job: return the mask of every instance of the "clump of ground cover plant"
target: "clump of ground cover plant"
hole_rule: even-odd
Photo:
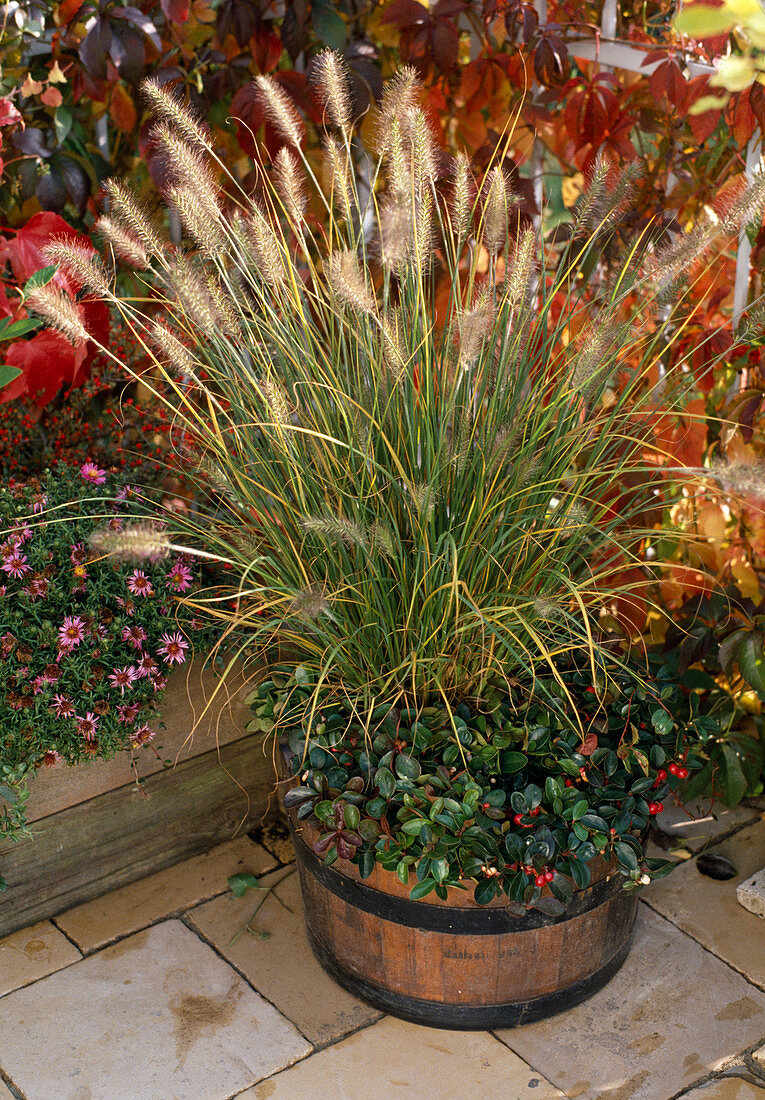
[[[634,889],[661,869],[646,860],[639,834],[691,767],[711,730],[693,711],[685,722],[672,718],[672,685],[654,677],[638,645],[610,633],[604,613],[613,602],[645,599],[651,579],[646,544],[668,483],[653,461],[657,410],[670,417],[683,392],[683,378],[665,368],[675,335],[671,305],[693,291],[686,275],[721,235],[761,215],[765,186],[761,177],[727,212],[667,245],[647,234],[623,248],[621,265],[594,287],[588,277],[607,243],[619,249],[633,177],[599,160],[563,243],[523,216],[500,159],[477,178],[467,157],[437,148],[410,69],[390,81],[380,107],[377,162],[365,182],[355,175],[348,77],[341,60],[327,50],[312,68],[325,106],[326,189],[320,186],[302,151],[303,121],[279,84],[264,76],[257,81],[265,112],[285,143],[270,163],[259,165],[264,187],[254,200],[236,188],[202,124],[156,82],[146,90],[160,120],[153,135],[169,166],[166,197],[186,228],[185,248],[169,246],[124,184],[109,186],[114,247],[127,240],[162,315],[149,320],[138,303],[116,298],[113,271],[66,241],[48,248],[47,257],[123,312],[163,371],[198,479],[210,492],[197,513],[173,517],[179,536],[225,563],[231,583],[217,601],[236,651],[256,660],[276,644],[292,657],[295,685],[273,679],[258,690],[255,725],[289,734],[303,790],[290,795],[320,827],[315,849],[327,859],[352,858],[366,876],[377,863],[413,881],[414,897],[471,882],[481,903],[502,892],[520,905],[564,906],[597,854],[611,861]],[[89,335],[58,294],[41,287],[28,304],[76,342]],[[311,201],[324,209],[326,226],[308,217]]]
[[[166,687],[169,671],[187,661],[197,623],[181,599],[200,586],[190,558],[168,552],[164,545],[163,522],[136,489],[90,461],[77,468],[0,488],[0,676],[4,689],[0,703],[0,836],[17,837],[23,830],[28,781],[39,767],[111,756],[151,741],[157,729],[157,706]],[[137,528],[154,554],[135,562],[128,546],[121,560],[99,549],[99,542],[133,535]]]

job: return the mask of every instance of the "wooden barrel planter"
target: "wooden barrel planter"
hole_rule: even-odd
[[[522,1025],[561,1012],[588,998],[607,983],[627,957],[637,910],[637,895],[622,890],[623,877],[601,860],[592,862],[593,880],[588,888],[577,892],[565,914],[554,918],[533,910],[520,917],[511,916],[501,898],[486,906],[477,906],[470,892],[452,891],[445,902],[432,895],[414,902],[395,875],[377,866],[370,877],[362,881],[354,864],[339,860],[329,868],[311,850],[318,833],[289,813],[311,946],[323,967],[339,984],[379,1009],[417,1023],[452,1029],[484,1029]]]

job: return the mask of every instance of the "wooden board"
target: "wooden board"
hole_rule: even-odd
[[[274,791],[276,779],[268,744],[259,735],[246,737],[147,778],[140,792],[130,783],[40,819],[33,825],[34,838],[0,846],[0,869],[8,882],[8,890],[0,895],[0,936],[78,904],[233,838],[278,813]]]

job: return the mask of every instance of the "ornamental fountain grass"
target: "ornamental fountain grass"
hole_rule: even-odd
[[[353,130],[347,74],[339,57],[325,51],[311,66],[324,111],[322,186],[304,149],[305,126],[285,92],[269,77],[258,78],[267,116],[284,143],[271,164],[260,164],[257,194],[247,196],[216,154],[207,131],[174,97],[152,82],[145,89],[158,118],[154,137],[166,156],[167,200],[186,227],[186,247],[168,245],[127,187],[109,184],[110,218],[100,224],[111,251],[143,271],[152,305],[115,299],[112,271],[63,241],[49,258],[117,307],[165,376],[189,465],[203,490],[198,511],[177,517],[173,539],[224,564],[231,581],[206,602],[226,626],[224,663],[275,651],[291,657],[253,692],[253,728],[282,734],[290,811],[311,943],[323,964],[341,983],[388,1011],[438,1026],[487,1027],[526,1022],[577,1002],[605,983],[627,956],[639,887],[668,869],[643,850],[650,818],[700,762],[713,728],[615,627],[608,610],[644,598],[651,525],[669,484],[657,469],[652,431],[658,402],[671,413],[686,383],[659,370],[677,330],[676,307],[693,289],[693,266],[716,238],[759,215],[763,188],[757,182],[725,214],[666,245],[651,231],[625,244],[623,218],[633,178],[598,161],[561,245],[521,215],[498,156],[481,177],[437,146],[409,69],[389,81],[379,111],[377,162],[368,162]],[[28,304],[76,340],[87,335],[58,291],[34,290]]]

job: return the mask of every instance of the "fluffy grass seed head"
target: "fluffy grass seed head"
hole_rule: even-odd
[[[106,243],[110,245],[117,257],[134,269],[141,270],[147,269],[149,265],[149,257],[146,249],[139,239],[110,217],[103,215],[97,220],[95,228]]]
[[[311,69],[311,80],[315,84],[324,103],[331,122],[347,135],[350,130],[352,122],[352,106],[347,69],[340,55],[331,49],[325,49],[314,58]]]
[[[252,256],[263,282],[272,286],[279,286],[285,282],[286,274],[282,250],[272,224],[265,212],[255,204],[246,223]]]
[[[363,549],[368,549],[370,545],[369,535],[361,524],[342,516],[323,515],[325,516],[305,517],[302,522],[302,526],[305,531],[320,535],[325,542],[334,543],[341,543]]]
[[[331,605],[324,593],[322,585],[318,584],[312,584],[306,589],[296,594],[290,602],[290,612],[307,621],[314,621],[330,611]]]
[[[420,85],[415,70],[410,66],[404,66],[392,78],[385,83],[377,120],[377,147],[380,156],[388,150],[392,125],[417,106]]]
[[[496,255],[506,243],[508,234],[508,212],[510,200],[506,179],[500,166],[496,165],[487,174],[485,185],[485,196],[483,212],[483,241],[490,254]]]
[[[158,118],[169,125],[186,141],[210,149],[209,133],[194,113],[182,100],[178,93],[167,89],[155,78],[148,78],[141,84],[141,89],[153,112]]]
[[[285,140],[296,147],[300,147],[304,136],[304,126],[301,118],[288,94],[271,76],[261,75],[256,78],[255,83],[267,117]]]
[[[136,237],[150,255],[161,256],[165,249],[165,244],[149,217],[132,192],[118,180],[109,179],[104,185],[109,201],[109,214],[129,233]]]
[[[471,169],[470,160],[466,153],[462,152],[455,157],[453,167],[453,186],[450,204],[450,213],[452,221],[452,230],[455,237],[459,240],[465,239],[469,234],[472,223],[472,213],[475,196],[475,184]]]
[[[166,530],[158,529],[155,522],[147,521],[128,525],[118,531],[107,528],[96,529],[88,539],[91,549],[121,561],[130,561],[150,559],[156,561],[167,557],[170,549],[170,539]]]
[[[342,249],[331,253],[328,260],[328,281],[331,293],[340,303],[351,307],[360,313],[371,314],[376,311],[376,303],[374,294],[368,283],[356,252],[350,249]]]
[[[44,248],[44,255],[47,260],[63,268],[80,286],[106,299],[113,295],[112,282],[99,256],[94,253],[90,245],[66,238],[58,238],[50,241]]]
[[[63,335],[74,345],[81,345],[91,337],[83,322],[76,304],[66,293],[51,283],[29,291],[24,300],[25,306],[38,314],[48,322],[50,326]]]
[[[276,189],[281,199],[290,222],[295,230],[300,231],[305,219],[305,211],[307,203],[307,198],[304,185],[304,178],[297,159],[286,146],[281,146],[274,160],[275,180]]]

